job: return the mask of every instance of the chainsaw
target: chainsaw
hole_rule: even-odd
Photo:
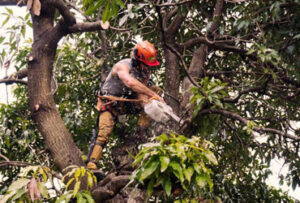
[[[157,122],[165,123],[172,119],[179,123],[181,123],[180,121],[181,119],[174,113],[172,108],[168,105],[157,100],[155,100],[153,99],[144,106],[144,110],[147,115],[151,118]]]

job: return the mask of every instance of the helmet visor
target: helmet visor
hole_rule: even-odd
[[[157,60],[156,57],[152,56],[153,57],[149,57],[148,60],[143,61],[146,65],[151,66],[158,66],[160,64]]]

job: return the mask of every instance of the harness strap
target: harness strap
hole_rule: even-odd
[[[133,102],[141,102],[144,100],[138,99],[130,99],[113,96],[111,96],[105,95],[107,96],[101,95],[102,96],[98,95],[96,96],[99,97],[101,99],[111,100],[110,101],[110,102],[113,101],[118,101]]]

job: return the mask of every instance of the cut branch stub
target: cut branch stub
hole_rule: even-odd
[[[28,61],[31,62],[34,60],[34,56],[32,54],[28,56]]]
[[[109,28],[110,24],[109,21],[104,21],[106,22],[101,21],[100,23],[102,28],[105,30]]]
[[[37,16],[41,15],[40,14],[41,9],[41,5],[40,0],[28,0],[27,5],[27,10],[28,12],[31,8],[33,13],[33,14]]]

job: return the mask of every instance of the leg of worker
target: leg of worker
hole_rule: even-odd
[[[99,130],[98,135],[94,148],[90,157],[90,161],[87,166],[88,169],[97,169],[97,164],[102,155],[102,152],[104,147],[108,141],[111,134],[112,133],[115,122],[113,116],[109,111],[104,111],[106,112],[101,113],[99,119]]]

